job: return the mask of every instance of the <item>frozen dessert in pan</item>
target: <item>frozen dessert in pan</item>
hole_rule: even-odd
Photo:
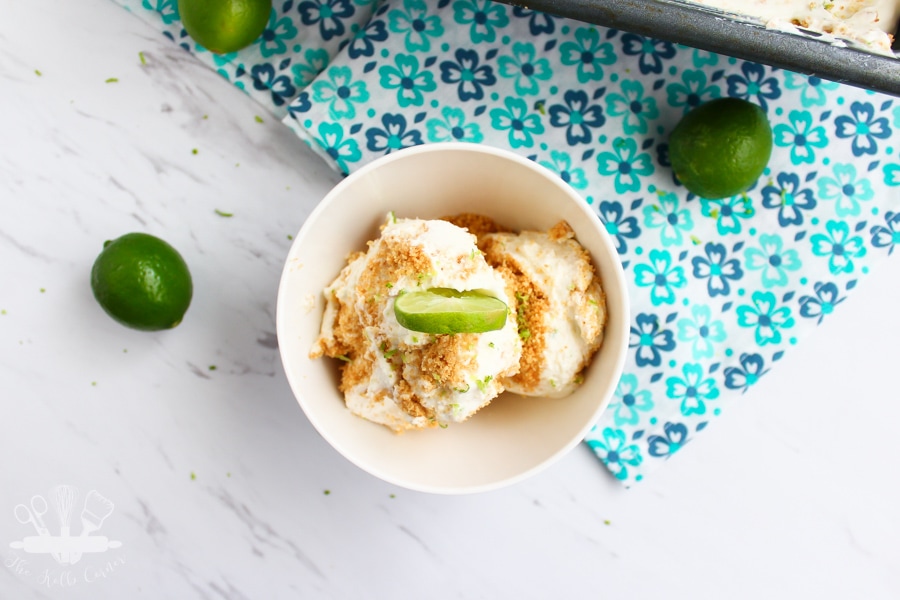
[[[891,47],[900,17],[900,0],[689,0],[689,2],[716,8],[727,12],[754,17],[774,29],[792,31],[800,29],[824,34],[833,38],[853,41],[871,51],[892,55]]]

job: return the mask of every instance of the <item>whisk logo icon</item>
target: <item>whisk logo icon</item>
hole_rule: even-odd
[[[114,511],[114,504],[95,490],[90,490],[81,503],[77,488],[67,485],[59,485],[54,488],[49,500],[40,494],[33,496],[28,504],[18,504],[14,510],[15,517],[23,525],[32,525],[37,535],[31,535],[10,543],[10,547],[34,554],[49,554],[61,565],[73,565],[79,562],[84,554],[105,552],[121,546],[121,542],[110,539],[103,535],[95,535],[105,521]],[[50,511],[51,503],[59,526],[58,534],[52,534],[46,523],[45,517]],[[73,536],[72,529],[73,524],[77,526],[80,521],[80,531]]]

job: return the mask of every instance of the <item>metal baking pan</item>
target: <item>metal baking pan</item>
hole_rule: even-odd
[[[674,0],[502,0],[507,3],[603,26],[678,43],[706,50],[893,95],[900,96],[900,58],[871,53],[851,46],[840,46],[818,38],[814,34],[804,35],[768,29],[761,23],[733,18],[719,11]],[[895,36],[894,51],[898,50],[899,31]]]

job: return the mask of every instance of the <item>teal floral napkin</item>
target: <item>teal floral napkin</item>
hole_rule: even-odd
[[[346,174],[380,156],[414,144],[458,140],[509,148],[550,169],[580,192],[613,237],[626,272],[632,300],[631,351],[611,405],[585,441],[616,478],[629,485],[672,456],[744,394],[794,346],[844,302],[862,276],[900,244],[900,99],[674,44],[486,0],[387,0],[376,5],[345,0],[289,0],[273,10],[270,26],[253,47],[221,59],[192,44],[180,28],[171,0],[117,0],[162,28],[165,33],[262,102],[333,166]],[[748,192],[713,202],[688,193],[671,174],[666,138],[683,114],[703,102],[728,95],[760,104],[773,124],[775,147],[768,169]]]

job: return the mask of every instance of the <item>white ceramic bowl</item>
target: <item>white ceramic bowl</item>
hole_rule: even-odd
[[[588,204],[553,172],[511,152],[475,144],[443,143],[419,146],[393,153],[366,165],[339,183],[316,207],[297,234],[284,267],[277,299],[277,333],[284,369],[293,392],[314,427],[339,453],[367,472],[401,487],[435,493],[466,493],[493,489],[524,479],[557,460],[579,443],[606,407],[621,375],[628,344],[629,306],[623,271],[611,238]],[[337,276],[351,251],[366,249],[366,242],[376,238],[388,211],[404,218],[432,218],[466,212],[483,214],[514,230],[530,229],[545,230],[564,218],[573,227],[578,241],[590,252],[606,293],[609,314],[604,343],[585,374],[585,381],[575,393],[563,399],[529,398],[505,393],[463,424],[398,434],[349,413],[338,390],[339,362],[328,357],[312,360],[307,356],[319,330],[324,306],[322,291]]]

